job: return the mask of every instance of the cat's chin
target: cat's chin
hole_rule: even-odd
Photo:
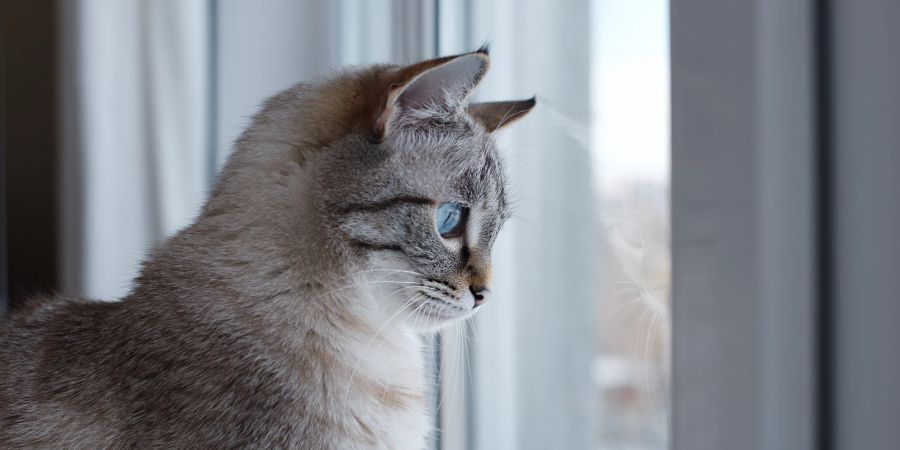
[[[458,322],[463,320],[471,315],[466,315],[468,316],[458,318],[450,319],[436,318],[432,320],[420,322],[414,326],[410,324],[410,326],[415,332],[422,333],[433,333],[450,327]]]
[[[406,325],[418,332],[435,332],[453,325],[474,315],[480,307],[467,310],[461,309],[450,311],[435,309],[431,309],[426,307],[419,313],[413,315]]]

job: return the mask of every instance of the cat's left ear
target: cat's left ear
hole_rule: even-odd
[[[472,117],[477,122],[483,126],[487,132],[491,133],[523,117],[535,107],[537,98],[533,97],[526,100],[503,101],[476,103],[469,104],[467,108],[468,112]]]
[[[452,103],[463,104],[471,91],[481,81],[489,66],[489,57],[487,48],[482,48],[474,52],[424,61],[401,68],[392,73],[387,95],[375,121],[373,131],[377,140],[382,140],[387,136],[393,123],[403,114],[435,104]]]

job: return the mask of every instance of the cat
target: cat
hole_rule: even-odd
[[[474,314],[489,297],[491,245],[509,212],[503,166],[492,133],[528,113],[536,99],[468,104],[467,97],[489,68],[489,53],[484,49],[405,65],[378,65],[346,70],[326,78],[299,84],[268,99],[239,139],[197,221],[158,246],[144,263],[131,292],[118,303],[69,298],[40,298],[12,313],[0,329],[0,448],[186,448],[423,449],[432,427],[428,411],[420,335]]]

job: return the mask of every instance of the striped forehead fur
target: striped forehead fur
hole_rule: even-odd
[[[504,189],[505,179],[494,139],[466,113],[462,105],[448,102],[430,104],[426,109],[417,109],[401,120],[396,135],[391,138],[392,147],[399,151],[412,152],[419,152],[436,163],[443,163],[446,180],[433,180],[437,183],[445,181],[469,183],[466,188],[469,197],[474,199],[489,195],[496,195],[500,206],[505,207]]]

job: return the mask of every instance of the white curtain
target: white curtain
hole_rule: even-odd
[[[189,223],[197,213],[215,173],[230,153],[232,144],[265,98],[295,83],[343,65],[418,59],[433,52],[433,8],[414,0],[345,0],[329,2],[314,0],[73,0],[60,2],[63,151],[60,168],[61,188],[62,292],[111,300],[126,294],[144,256],[154,244]]]
[[[315,0],[218,0],[214,19],[216,24],[215,67],[217,108],[215,114],[217,160],[219,165],[225,162],[234,142],[265,98],[298,82],[322,75],[329,69],[347,65],[390,61],[394,59],[392,20],[395,2],[390,0],[346,0],[331,2]]]
[[[197,212],[207,187],[210,160],[209,125],[209,2],[202,0],[74,0],[61,3],[62,92],[63,154],[60,167],[61,183],[62,292],[110,300],[126,294],[142,258],[154,243],[187,224]]]

